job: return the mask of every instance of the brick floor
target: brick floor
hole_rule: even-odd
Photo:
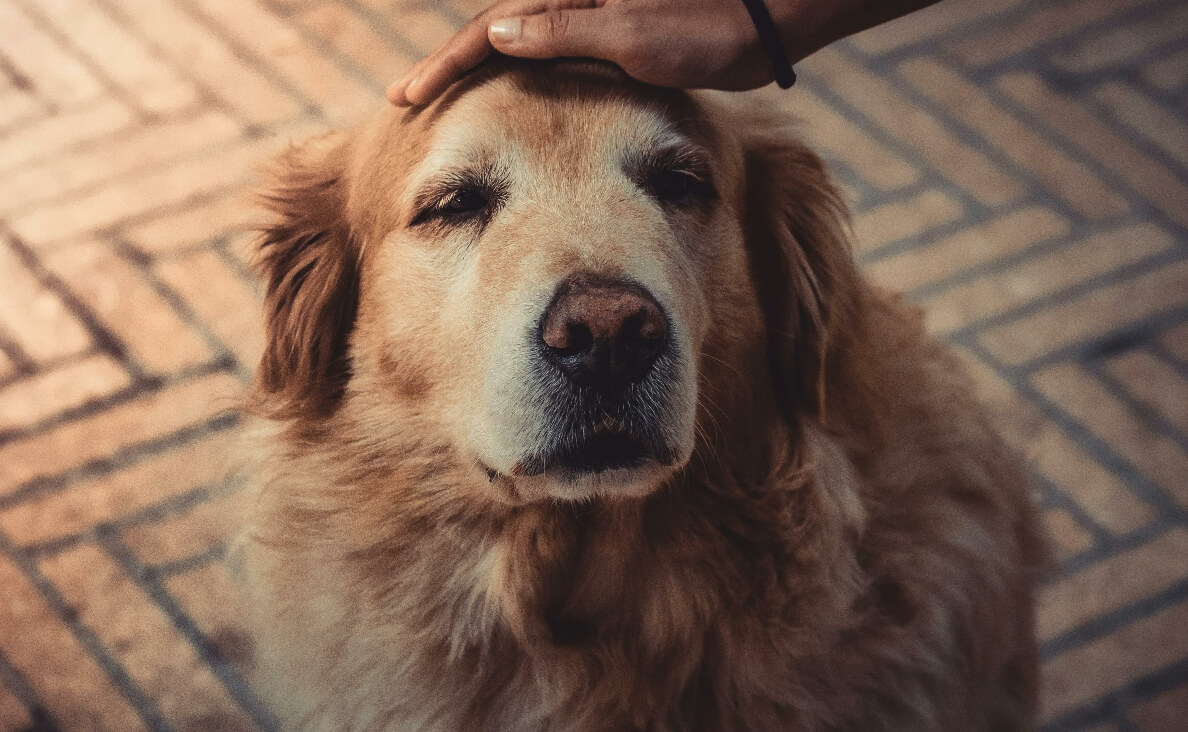
[[[239,428],[231,408],[261,349],[256,286],[244,264],[254,213],[246,198],[260,164],[287,142],[348,121],[381,104],[383,87],[484,4],[476,0],[0,0],[0,729],[252,729],[269,723],[244,679],[235,600],[221,561],[242,498],[228,462]],[[1188,717],[1188,7],[1180,0],[951,0],[838,45],[799,65],[801,83],[783,101],[833,165],[852,201],[862,260],[872,277],[925,305],[931,328],[963,353],[1013,443],[1031,456],[1060,564],[1042,591],[1039,627],[1045,663],[1044,730],[1185,730]]]

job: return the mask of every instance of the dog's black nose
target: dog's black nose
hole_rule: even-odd
[[[562,371],[573,383],[612,393],[642,379],[668,343],[667,323],[661,307],[646,289],[632,282],[603,278],[591,273],[579,273],[568,278],[561,284],[541,323],[540,338],[546,357]]]

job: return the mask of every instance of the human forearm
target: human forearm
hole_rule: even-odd
[[[829,45],[836,41],[937,3],[940,0],[834,0],[830,3],[819,0],[767,0],[767,5],[779,30],[790,60],[796,62]]]

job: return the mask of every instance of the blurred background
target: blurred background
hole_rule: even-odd
[[[239,484],[223,469],[241,427],[232,405],[251,375],[261,347],[259,290],[248,268],[255,211],[249,196],[261,165],[283,146],[379,109],[384,87],[486,3],[383,0],[0,0],[0,729],[247,730],[268,722],[244,678],[239,609],[221,560],[241,500]],[[1012,442],[1032,459],[1059,562],[1042,592],[1038,631],[1044,656],[1043,724],[1050,731],[1188,730],[1188,4],[1176,0],[949,0],[928,10],[837,45],[798,66],[801,82],[779,98],[834,167],[852,206],[860,256],[870,277],[927,307],[929,327],[963,354]]]

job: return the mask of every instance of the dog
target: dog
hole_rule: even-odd
[[[267,198],[274,216],[258,242],[268,340],[252,397],[255,504],[242,550],[263,693],[284,728],[318,730],[819,730],[1004,731],[1032,727],[1037,683],[1032,594],[1045,554],[1025,468],[998,437],[957,358],[925,333],[919,311],[865,281],[852,256],[847,211],[821,160],[798,139],[795,123],[757,94],[694,93],[648,87],[598,63],[501,61],[481,67],[428,107],[385,111],[355,129],[316,139],[283,154]]]

